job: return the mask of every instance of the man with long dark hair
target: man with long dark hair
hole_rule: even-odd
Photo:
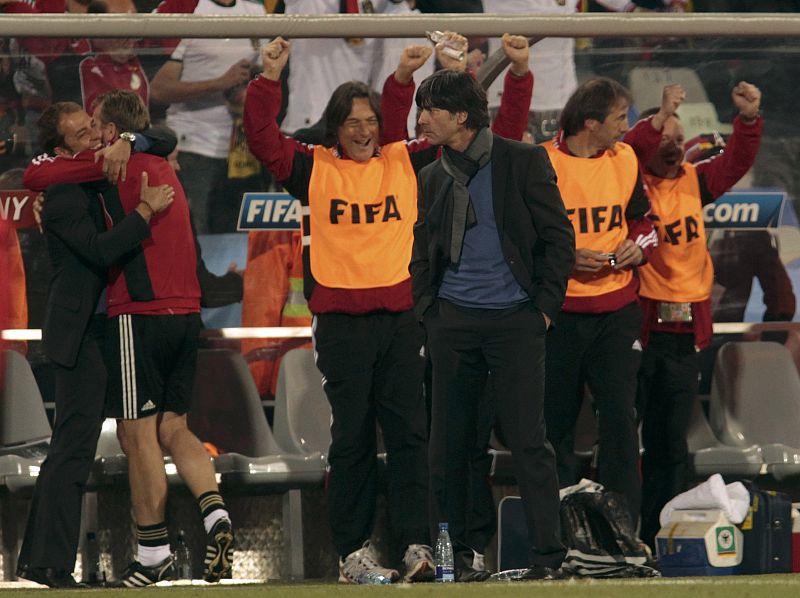
[[[432,578],[433,566],[427,522],[427,469],[426,414],[421,388],[423,365],[419,352],[424,338],[413,313],[408,268],[416,209],[416,178],[405,142],[380,145],[382,118],[378,99],[366,84],[354,81],[342,84],[334,92],[323,115],[325,146],[306,146],[281,135],[275,120],[280,104],[280,74],[288,59],[290,44],[279,37],[262,49],[263,74],[249,85],[245,105],[244,122],[250,148],[302,205],[304,291],[312,314],[315,351],[332,413],[328,503],[333,542],[338,552],[341,583],[391,583],[399,577],[398,570],[382,567],[369,544],[377,499],[376,420],[382,428],[388,463],[388,493],[391,522],[405,548],[406,577],[413,582]],[[431,54],[430,48],[422,46],[407,54],[402,78],[409,77]]]

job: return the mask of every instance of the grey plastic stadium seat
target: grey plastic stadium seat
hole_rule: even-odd
[[[203,441],[212,443],[222,454],[215,458],[217,470],[222,476],[222,484],[228,486],[262,486],[263,490],[280,492],[287,489],[322,482],[326,463],[322,453],[288,454],[276,442],[264,414],[257,388],[245,360],[239,353],[226,349],[206,349],[199,351],[194,400],[188,421],[190,429]]]
[[[115,419],[108,418],[104,420],[95,453],[95,459],[87,486],[92,489],[105,485],[112,484],[118,477],[121,483],[127,480],[127,459],[122,450],[117,437],[117,424]]]
[[[794,328],[787,331],[787,337],[784,343],[786,347],[789,351],[795,364],[796,368],[800,371],[800,330]]]
[[[717,355],[710,397],[710,418],[712,430],[725,445],[744,447],[755,444],[761,447],[763,459],[769,471],[777,480],[800,474],[800,376],[790,351],[782,344],[771,342],[732,342],[724,344]]]
[[[764,468],[764,463],[761,448],[757,445],[752,445],[748,447],[726,446],[717,439],[712,431],[699,400],[694,405],[687,436],[687,443],[693,462],[693,469],[696,477],[705,479],[716,472],[726,477],[743,478],[753,478],[759,475]]]
[[[713,103],[709,102],[701,102],[691,103],[687,102],[682,104],[677,112],[684,127],[684,133],[687,139],[712,131],[716,131],[723,134],[730,134],[732,131],[732,125],[720,121],[717,111]]]
[[[38,386],[29,364],[24,356],[14,350],[3,350],[3,357],[5,364],[5,378],[2,390],[2,416],[0,420],[0,442],[3,448],[27,447],[49,442],[51,430]]]
[[[10,491],[18,491],[32,488],[35,483],[39,468],[46,455],[51,435],[51,430],[37,383],[29,364],[23,355],[13,350],[4,350],[0,356],[4,361],[5,373],[3,386],[0,390],[0,480]]]
[[[296,348],[287,352],[281,359],[277,383],[274,428],[275,438],[279,445],[287,452],[297,454],[321,453],[326,456],[331,442],[331,410],[322,386],[322,376],[315,364],[313,348]]]

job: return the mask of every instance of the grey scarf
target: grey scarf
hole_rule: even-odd
[[[453,200],[450,252],[450,264],[459,264],[462,249],[464,236],[467,229],[477,222],[467,186],[477,172],[490,161],[493,141],[493,136],[489,128],[483,128],[477,134],[465,152],[460,152],[444,146],[441,159],[444,170],[453,180],[450,190]]]

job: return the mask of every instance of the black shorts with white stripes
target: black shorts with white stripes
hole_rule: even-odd
[[[200,314],[195,313],[184,315],[120,315],[110,319],[106,347],[106,363],[108,371],[108,382],[106,400],[106,416],[121,419],[138,419],[160,412],[186,413],[190,410],[196,368],[198,337],[201,326]]]

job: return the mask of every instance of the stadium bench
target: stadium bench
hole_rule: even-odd
[[[695,401],[687,436],[687,441],[689,452],[692,457],[694,474],[698,478],[705,479],[716,473],[735,478],[756,478],[762,471],[764,464],[761,447],[755,444],[748,447],[730,446],[725,445],[714,435],[699,399]]]
[[[46,455],[51,435],[51,430],[38,386],[29,364],[24,356],[14,350],[4,350],[1,355],[5,363],[5,375],[0,402],[0,470],[0,484],[12,492],[30,490],[34,486],[40,466]]]
[[[330,426],[331,420],[331,409],[322,387],[322,377],[315,364],[313,350],[309,348],[297,348],[289,351],[282,357],[277,381],[274,427],[276,441],[286,452],[294,454],[327,454],[331,440]]]
[[[717,355],[712,382],[709,411],[711,427],[716,437],[729,446],[747,447],[755,444],[761,448],[763,460],[769,473],[779,480],[800,474],[800,376],[790,351],[782,344],[766,341],[734,342],[724,344]]]

